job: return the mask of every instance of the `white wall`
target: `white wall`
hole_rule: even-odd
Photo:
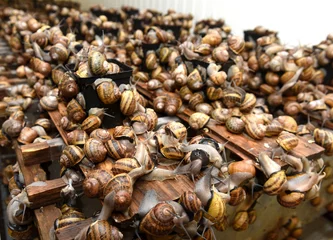
[[[232,27],[234,34],[242,34],[245,29],[253,29],[256,25],[261,25],[269,29],[279,31],[279,36],[283,43],[294,45],[303,44],[316,44],[325,39],[328,33],[333,32],[332,19],[332,12],[333,2],[325,0],[310,1],[308,0],[277,0],[273,1],[255,0],[248,1],[242,0],[142,0],[81,0],[81,9],[88,9],[91,5],[99,3],[107,7],[113,7],[118,8],[124,5],[130,5],[141,9],[152,8],[164,12],[168,9],[174,9],[179,12],[189,13],[190,12],[194,15],[196,20],[209,17],[225,19],[226,24]]]

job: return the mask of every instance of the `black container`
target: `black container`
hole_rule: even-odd
[[[144,22],[140,19],[136,18],[133,18],[133,29],[134,31],[139,29],[140,30],[144,30]]]
[[[111,79],[119,86],[122,84],[129,84],[132,73],[132,68],[114,59],[108,59],[107,61],[110,63],[114,63],[118,65],[121,69],[120,73],[110,74],[100,77],[95,76],[87,78],[81,78],[74,73],[75,78],[76,77],[77,81],[80,91],[84,96],[86,101],[86,109],[87,113],[91,108],[106,108],[106,112],[114,117],[114,118],[109,117],[105,115],[102,125],[106,128],[111,128],[116,126],[123,123],[122,122],[125,117],[121,114],[119,105],[119,101],[115,103],[110,105],[106,105],[100,100],[96,91],[93,86],[93,83],[99,78],[107,78]],[[70,64],[65,66],[72,71],[74,70],[74,64]]]
[[[160,28],[166,31],[172,31],[174,36],[176,37],[174,38],[178,40],[180,36],[181,30],[181,26],[177,26],[165,25],[160,25]]]

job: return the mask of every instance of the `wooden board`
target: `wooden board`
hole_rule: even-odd
[[[86,220],[75,223],[72,224],[63,228],[56,230],[56,239],[59,240],[70,240],[74,239],[77,234],[84,228],[92,223],[92,219],[90,218],[86,219]]]
[[[58,110],[53,111],[49,111],[48,113],[51,119],[56,127],[62,138],[65,144],[68,145],[67,136],[67,132],[64,130],[63,129],[60,124],[61,123],[61,119],[64,115],[64,109],[65,107],[63,103],[59,103]]]
[[[39,171],[41,170],[39,164],[27,166],[25,166],[23,159],[21,147],[16,140],[12,140],[13,146],[14,149],[16,154],[18,163],[20,167],[22,173],[24,177],[25,183],[25,185],[28,185],[33,182],[38,181],[39,181],[38,176]]]
[[[35,218],[35,222],[39,232],[39,236],[40,240],[48,240],[50,239],[49,234],[50,230],[53,226],[56,219],[61,216],[61,212],[59,208],[58,208],[54,205],[50,205],[34,210]]]
[[[228,142],[226,146],[231,151],[239,156],[244,159],[249,159],[256,160],[260,152],[267,151],[271,151],[277,147],[276,137],[267,138],[267,137],[261,140],[255,140],[251,138],[244,134],[239,134],[241,135],[230,133],[223,125],[211,124],[208,123],[207,128],[209,129],[209,133],[205,132],[203,133],[222,143]],[[289,153],[297,157],[306,157],[309,159],[319,158],[324,151],[323,148],[314,143],[310,143],[304,138],[298,136],[299,140],[298,146],[292,151]],[[150,99],[154,99],[154,93],[147,90],[145,83],[138,83],[137,87],[140,93]],[[195,112],[185,107],[183,111],[176,115],[187,122],[188,118]]]
[[[62,199],[61,198],[60,193],[63,188],[67,186],[67,185],[62,178],[56,178],[58,179],[49,180],[45,181],[45,185],[43,186],[27,186],[26,189],[29,201],[32,202],[31,208],[33,209],[37,208],[58,202]],[[74,186],[74,187],[78,187],[82,184],[80,183],[75,185]]]
[[[51,161],[55,159],[57,160],[60,158],[62,151],[62,147],[64,144],[62,138],[56,138],[46,141],[46,142],[30,144],[21,146],[22,155],[24,163],[27,166],[38,164],[45,162]]]

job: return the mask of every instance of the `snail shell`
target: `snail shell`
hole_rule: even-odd
[[[179,201],[182,206],[188,211],[194,213],[196,213],[201,209],[202,205],[201,200],[197,197],[195,193],[191,191],[185,191],[180,197]]]
[[[235,53],[237,54],[241,53],[244,49],[245,45],[245,42],[243,38],[239,36],[233,36],[229,35],[228,38],[228,45],[231,50]]]
[[[272,122],[267,125],[266,124],[266,129],[265,136],[269,136],[268,137],[279,135],[283,130],[283,127],[281,123],[276,120],[273,120]]]
[[[74,99],[72,99],[67,105],[67,110],[68,118],[74,122],[82,122],[84,118],[85,120],[86,114],[85,112],[79,103]]]
[[[245,124],[245,130],[248,135],[254,139],[255,139],[259,140],[264,138],[265,137],[266,127],[262,124],[257,124],[253,122],[252,122]]]
[[[218,108],[214,109],[211,113],[211,117],[218,122],[222,124],[226,124],[224,123],[231,117],[231,113],[230,109],[226,108]]]
[[[276,140],[279,145],[286,151],[288,152],[295,148],[298,144],[299,141],[298,137],[291,133],[284,131],[282,131],[279,135],[277,139]]]
[[[295,119],[290,116],[285,116],[285,115],[283,116],[279,116],[277,119],[281,124],[284,130],[292,133],[296,133],[298,128],[297,121],[296,123]]]
[[[229,54],[226,47],[220,46],[215,48],[214,49],[212,53],[212,56],[216,62],[223,62],[221,63],[227,62],[229,58]]]
[[[178,111],[182,105],[182,101],[180,97],[170,97],[172,98],[168,98],[166,107],[165,108],[165,113],[170,116],[172,116],[176,115]]]
[[[17,140],[21,143],[24,144],[28,144],[33,142],[35,138],[36,138],[38,137],[38,133],[33,129],[28,127],[24,127],[21,131],[21,132]]]
[[[42,127],[46,130],[44,131],[49,131],[51,128],[51,123],[49,119],[45,118],[40,118],[35,121],[35,125],[37,125]]]
[[[249,225],[249,219],[248,212],[246,211],[239,211],[241,212],[237,212],[235,216],[234,221],[232,225],[234,230],[237,231],[243,231],[247,229]]]
[[[60,164],[65,167],[70,167],[75,165],[81,161],[84,157],[84,153],[82,149],[74,145],[69,145],[65,147],[60,158]]]
[[[90,70],[94,75],[98,76],[102,76],[106,74],[109,69],[109,65],[106,59],[105,55],[97,51],[91,51],[88,56],[88,63]]]
[[[204,113],[208,115],[210,115],[211,111],[212,113],[213,107],[208,103],[199,103],[198,105],[197,103],[195,110],[197,111],[195,112],[200,112]]]
[[[244,100],[241,104],[239,108],[241,110],[239,111],[245,112],[249,112],[255,107],[256,103],[256,98],[254,94],[250,93],[246,93],[245,96]]]
[[[293,78],[296,73],[297,72],[290,71],[288,71],[284,73],[283,74],[280,78],[280,80],[282,84],[286,84],[291,78]]]
[[[14,112],[10,115],[9,119],[17,120],[18,121],[23,122],[25,117],[24,112],[20,110]]]
[[[59,82],[59,96],[69,100],[69,99],[73,98],[78,94],[79,90],[78,86],[75,80],[68,74],[63,74],[63,76],[61,80]]]
[[[150,70],[156,69],[158,65],[157,61],[157,57],[154,51],[148,51],[145,62],[147,69]]]
[[[228,204],[232,206],[236,206],[238,205],[245,200],[246,196],[246,192],[245,192],[244,188],[240,187],[238,187],[230,191],[230,199],[228,203]]]
[[[115,193],[114,201],[115,211],[126,211],[130,205],[132,200],[133,188],[133,184],[132,179],[129,175],[125,173],[121,173],[113,177],[106,185],[104,189],[104,198],[109,192],[110,194],[113,190]]]
[[[180,97],[181,95],[182,100],[187,101],[189,101],[192,95],[193,95],[192,91],[187,87],[189,86],[184,85],[186,86],[181,87],[179,91]]]
[[[89,134],[93,131],[101,126],[102,122],[100,118],[98,116],[94,115],[90,115],[82,122],[81,127],[81,129],[85,131]]]
[[[147,85],[147,89],[150,90],[155,90],[159,88],[162,88],[163,86],[163,85],[159,80],[155,79],[152,79],[148,81]]]
[[[198,112],[200,113],[194,113],[190,116],[189,120],[189,124],[193,129],[198,130],[206,126],[206,125],[209,121],[210,117],[208,115]]]
[[[21,131],[24,126],[24,122],[19,121],[12,119],[7,119],[2,125],[2,129],[7,135],[11,137],[15,137],[19,136],[19,135]]]
[[[139,105],[141,104],[137,103],[137,102],[134,95],[134,92],[130,90],[125,90],[122,94],[121,96],[120,107],[121,112],[126,116],[128,116],[132,115],[135,111],[139,110]]]
[[[232,108],[236,106],[241,104],[243,100],[243,97],[241,93],[237,91],[233,88],[228,88],[224,90],[224,95],[222,100],[223,100],[224,105],[228,108]]]
[[[67,131],[71,131],[77,128],[78,126],[78,125],[72,122],[65,116],[63,118],[62,116],[60,123],[62,128]]]
[[[212,101],[213,101],[217,100],[222,99],[223,95],[223,91],[222,88],[208,87],[206,91],[207,98]]]
[[[183,152],[178,148],[175,146],[169,145],[171,146],[165,146],[160,149],[160,151],[164,157],[169,159],[176,160],[181,160],[185,156]]]
[[[104,146],[103,142],[100,141],[96,139],[90,138],[92,139],[87,140],[84,145],[84,151],[86,156],[90,161],[94,163],[98,163],[104,161],[105,157],[106,157],[107,151],[105,147]]]
[[[248,66],[252,71],[257,72],[259,69],[259,64],[257,59],[255,55],[253,55],[249,57],[248,62]]]
[[[88,134],[83,130],[77,130],[79,129],[72,131],[68,133],[67,134],[67,140],[68,144],[73,145],[84,145],[85,143],[89,138]]]
[[[98,140],[104,143],[105,143],[109,140],[111,139],[111,135],[107,130],[99,128],[98,128],[94,130],[90,133],[90,138],[93,138]]]
[[[58,107],[58,102],[57,97],[53,96],[43,96],[40,100],[40,104],[43,109],[47,111],[53,111],[57,109]]]
[[[140,167],[140,165],[136,159],[132,158],[123,158],[118,160],[117,160],[113,166],[112,170],[114,175],[117,175],[121,173],[128,173],[134,169]]]
[[[32,65],[32,69],[37,72],[41,74],[42,74],[43,77],[46,77],[51,73],[52,69],[51,65],[48,63],[39,59],[40,58],[33,57],[30,61]]]
[[[68,50],[64,45],[60,43],[57,43],[51,47],[50,50],[49,54],[52,60],[57,61],[59,63],[65,63],[63,62],[67,61],[69,54]]]
[[[101,169],[97,169],[90,172],[87,177],[84,181],[83,184],[83,188],[85,195],[91,198],[94,197],[99,196],[97,197],[102,197],[103,195],[104,188],[108,181],[112,179],[113,175],[109,172],[105,170]]]
[[[245,175],[245,174],[250,176],[251,177],[255,177],[256,171],[255,167],[251,164],[250,165],[247,161],[243,160],[244,161],[238,161],[230,163],[228,167],[228,172],[230,175],[235,174],[241,173]]]
[[[282,170],[274,173],[273,173],[265,183],[263,188],[265,193],[269,195],[276,195],[280,193],[283,189],[285,184],[286,184],[287,180],[286,176],[285,171]]]
[[[174,209],[170,204],[164,203],[159,203],[154,207],[152,208],[142,220],[139,227],[140,231],[147,234],[154,236],[161,236],[170,234],[174,226],[174,224],[173,219],[176,213],[175,213]]]
[[[224,216],[226,212],[226,205],[224,200],[220,195],[215,192],[213,192],[212,197],[209,204],[207,213],[204,213],[205,218],[206,218],[212,222],[214,223],[218,222],[223,219]]]
[[[294,116],[299,114],[302,109],[302,107],[298,102],[290,101],[286,103],[285,102],[284,109],[284,113],[288,115]]]
[[[180,141],[182,141],[186,139],[187,135],[187,130],[185,126],[181,123],[180,122],[170,121],[172,122],[168,122],[165,126],[165,129],[166,133],[171,135]]]
[[[294,208],[300,204],[305,198],[305,194],[301,192],[291,192],[283,191],[278,195],[277,196],[277,200],[279,203],[281,205],[288,208]]]
[[[135,153],[135,146],[129,141],[124,139],[120,140],[117,140],[111,139],[106,142],[105,146],[107,150],[109,156],[115,160],[128,157],[133,157]]]
[[[187,80],[187,85],[191,90],[196,91],[200,90],[204,85],[204,84],[203,80],[198,69],[196,68],[188,75]]]
[[[112,104],[118,101],[121,96],[121,94],[118,87],[117,87],[116,83],[111,80],[112,79],[98,78],[94,83],[94,84],[96,87],[99,98],[104,104],[109,105],[107,104]]]
[[[239,118],[235,117],[231,117],[229,118],[228,118],[225,124],[228,131],[232,132],[233,133],[238,134],[242,133],[245,128],[245,124],[244,121]]]
[[[123,234],[119,231],[117,227],[110,225],[107,220],[97,220],[89,226],[89,228],[86,239],[89,240],[101,240],[99,239],[108,240],[119,240],[123,239]]]
[[[200,103],[203,103],[204,102],[204,98],[202,94],[199,92],[194,93],[190,98],[189,101],[189,107],[194,110],[195,110],[196,105]]]

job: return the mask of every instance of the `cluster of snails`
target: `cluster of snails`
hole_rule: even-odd
[[[283,219],[285,218],[280,219],[278,225],[272,230],[265,235],[266,240],[267,239],[299,239],[301,236],[303,232],[303,225],[299,218],[296,216],[292,216],[288,218]]]
[[[209,19],[204,19],[196,22],[194,29],[194,33],[196,34],[205,35],[209,29],[218,28],[222,30],[224,34],[228,35],[231,31],[231,29],[230,27],[225,25],[225,23],[224,19],[219,19],[207,18]]]

